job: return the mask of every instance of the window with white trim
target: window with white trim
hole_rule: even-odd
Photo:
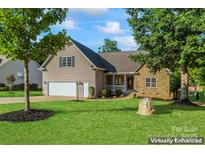
[[[73,58],[71,57],[60,57],[60,67],[72,67],[73,65]]]
[[[148,78],[146,78],[145,81],[145,86],[148,87],[156,87],[156,78],[150,77]]]

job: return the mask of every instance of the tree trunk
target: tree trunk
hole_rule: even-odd
[[[189,100],[188,95],[188,89],[189,81],[188,68],[184,66],[182,67],[181,68],[181,88],[180,99],[179,104],[192,105],[196,105],[194,104]]]
[[[29,63],[26,59],[24,62],[24,90],[25,104],[25,111],[28,112],[30,111],[30,106],[29,91],[29,71],[28,67]]]
[[[188,97],[188,83],[189,85],[188,80],[188,69],[186,67],[182,67],[181,72],[181,91],[180,100],[187,99]]]

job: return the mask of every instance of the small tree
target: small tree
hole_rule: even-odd
[[[9,75],[9,77],[8,75],[6,79],[9,86],[9,89],[12,90],[13,84],[14,83],[16,79],[15,79],[14,75]]]
[[[49,55],[55,55],[58,51],[62,50],[69,41],[69,39],[66,35],[66,31],[64,30],[54,35],[50,29],[50,26],[54,25],[58,23],[62,23],[65,20],[68,9],[0,9],[0,54],[4,55],[8,58],[11,58],[12,60],[21,59],[24,63],[24,77],[25,107],[25,111],[30,111],[29,86],[29,68],[28,66],[30,61],[32,60],[36,61],[43,60]]]
[[[100,52],[119,52],[122,51],[118,48],[118,44],[117,41],[112,40],[108,39],[104,39],[104,45],[103,46],[98,48],[100,54]]]

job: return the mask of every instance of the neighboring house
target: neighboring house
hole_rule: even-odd
[[[129,93],[134,92],[136,96],[145,97],[159,98],[164,99],[171,99],[172,95],[170,91],[170,73],[166,68],[155,74],[151,72],[146,66],[138,63],[133,62],[129,57],[130,54],[135,54],[138,52],[119,52],[101,53],[99,54],[78,42],[72,39],[71,40],[72,44],[68,46],[67,45],[63,51],[57,53],[57,55],[49,56],[41,67],[43,78],[43,91],[44,95],[69,96],[76,96],[77,88],[81,97],[88,97],[88,91],[89,87],[95,87],[95,97],[100,96],[100,90],[110,88],[114,93],[116,89],[121,89],[125,93]],[[80,80],[81,83],[78,88],[77,84]]]
[[[4,57],[5,56],[0,55],[0,83],[3,83],[7,85],[7,81],[6,78],[11,75],[15,75],[14,76],[16,80],[13,84],[15,85],[24,83],[24,65],[22,61],[18,60],[13,61]],[[30,84],[34,84],[32,83],[38,84],[38,87],[41,88],[42,86],[42,73],[39,69],[40,65],[33,61],[32,60],[29,64],[29,78]]]

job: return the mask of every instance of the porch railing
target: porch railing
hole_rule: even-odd
[[[121,89],[122,91],[126,91],[126,86],[124,85],[105,85],[106,90],[107,89],[111,89],[109,90],[115,91],[117,89]]]

